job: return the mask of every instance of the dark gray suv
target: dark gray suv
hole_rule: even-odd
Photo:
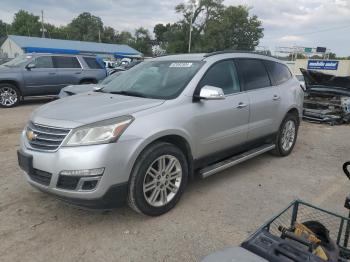
[[[57,95],[63,87],[73,84],[79,84],[96,83],[100,80],[106,77],[107,73],[103,64],[99,62],[95,56],[83,55],[71,55],[49,54],[42,54],[35,53],[31,54],[24,54],[4,64],[0,65],[0,107],[12,107],[17,105],[20,101],[22,97],[29,96],[52,95]]]

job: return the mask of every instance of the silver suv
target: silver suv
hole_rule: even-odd
[[[31,53],[19,56],[8,62],[0,65],[0,107],[12,107],[17,105],[24,96],[57,95],[63,87],[73,84],[81,84],[96,83],[107,76],[107,72],[104,66],[103,61],[99,61],[97,57],[86,55],[75,55],[47,54]]]
[[[135,210],[146,215],[155,216],[165,213],[175,206],[184,191],[188,180],[196,174],[204,178],[267,151],[283,156],[290,154],[295,144],[302,110],[303,92],[298,81],[286,66],[277,59],[249,53],[223,53],[176,55],[151,59],[125,72],[101,89],[55,101],[38,108],[32,115],[22,134],[20,149],[18,153],[19,164],[24,171],[30,184],[67,202],[88,208],[111,208],[127,202]]]

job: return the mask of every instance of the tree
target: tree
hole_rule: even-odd
[[[10,30],[10,25],[6,23],[1,20],[0,21],[0,37],[8,35]]]
[[[190,25],[192,19],[192,26],[195,27],[198,34],[201,34],[210,20],[214,19],[219,16],[223,9],[225,8],[223,4],[223,0],[200,0],[198,4],[196,4],[197,0],[190,0],[190,5],[180,4],[175,7],[176,12],[183,14],[183,20],[186,24]]]
[[[26,11],[22,10],[21,10],[14,15],[14,19],[11,26],[11,32],[12,34],[28,36],[37,36],[35,37],[41,36],[41,25],[39,16],[36,16]]]
[[[182,13],[183,17],[178,23],[163,25],[158,23],[154,29],[155,36],[157,41],[161,42],[161,46],[171,53],[188,52],[189,32],[191,25],[191,16],[192,18],[192,39],[191,50],[195,52],[208,52],[227,49],[248,50],[253,50],[259,44],[259,40],[263,37],[263,29],[261,26],[261,21],[255,16],[249,16],[250,9],[243,6],[231,6],[225,7],[222,0],[200,0],[198,5],[194,5],[195,0],[191,0],[190,5],[181,4],[175,7],[177,13]]]
[[[337,55],[334,53],[330,52],[328,55],[329,59],[337,59]]]
[[[131,43],[131,46],[145,55],[149,56],[152,55],[152,51],[151,40],[148,30],[142,27],[141,27],[135,30],[135,32],[134,37],[135,35],[135,39],[134,43]]]
[[[253,50],[259,44],[259,40],[263,37],[263,29],[261,26],[261,21],[258,20],[257,16],[249,16],[249,10],[247,7],[239,6],[229,6],[222,11],[219,17],[208,22],[208,24],[203,36],[200,48],[208,52],[208,51],[212,51],[228,49],[241,50]]]
[[[298,59],[305,59],[307,58],[306,55],[305,55],[301,53],[296,53],[298,54],[289,54],[288,57],[289,60]]]
[[[107,43],[113,43],[117,42],[117,33],[114,29],[114,28],[108,26],[103,28],[102,38],[102,42]]]
[[[164,34],[169,30],[170,24],[165,25],[161,24],[156,24],[153,31],[155,36],[155,40],[160,44],[164,42],[166,40]]]
[[[99,35],[100,37],[103,31],[103,23],[100,17],[95,16],[88,12],[83,12],[85,13],[81,13],[78,17],[74,18],[70,24],[68,24],[68,31],[71,39],[85,41],[99,41]]]
[[[131,33],[126,31],[122,31],[121,33],[117,35],[117,42],[121,44],[125,44],[129,45],[133,43],[135,40]]]
[[[69,29],[67,26],[62,26],[58,27],[52,26],[45,26],[45,29],[48,31],[46,35],[47,36],[51,38],[59,39],[70,40],[72,39],[70,30]]]

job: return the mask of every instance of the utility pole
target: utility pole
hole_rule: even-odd
[[[194,13],[196,5],[196,1],[193,3],[192,1],[191,6],[192,10],[190,20],[190,25],[189,38],[188,49],[188,53],[192,52],[191,51],[191,42],[192,38],[193,22]]]
[[[189,38],[188,49],[188,53],[192,52],[191,51],[191,43],[192,33],[193,25],[192,27],[193,17],[193,13],[191,14],[190,23],[190,27]]]
[[[99,28],[98,33],[99,41],[101,44],[101,32]]]
[[[42,38],[45,38],[45,33],[44,22],[43,13],[44,13],[42,9],[41,11],[41,23],[42,29],[41,27],[42,34]]]

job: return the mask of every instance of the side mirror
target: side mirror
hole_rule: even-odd
[[[34,63],[29,63],[26,67],[27,70],[31,70],[31,69],[36,67]]]
[[[93,91],[95,92],[98,92],[104,88],[104,86],[100,86],[102,85],[93,87]]]
[[[222,100],[226,98],[222,89],[217,87],[206,85],[201,88],[199,96],[199,99],[210,100]]]

